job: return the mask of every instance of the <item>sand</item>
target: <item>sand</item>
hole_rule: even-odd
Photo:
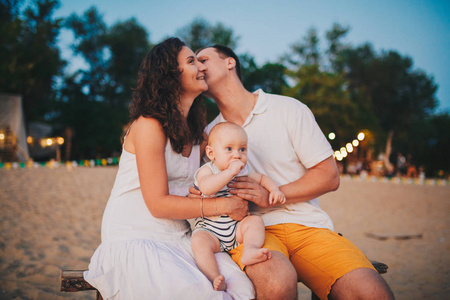
[[[117,167],[79,167],[70,171],[63,167],[53,169],[48,168],[0,170],[0,299],[95,299],[95,292],[63,293],[59,291],[59,277],[61,269],[86,269],[92,254],[100,242],[101,217],[117,171]],[[393,290],[397,299],[446,299],[450,293],[450,186],[430,186],[361,181],[342,178],[340,190],[320,197],[320,204],[334,220],[336,231],[341,232],[363,250],[370,259],[380,261],[389,265],[388,273],[383,276]],[[299,283],[299,299],[310,299],[310,292]]]

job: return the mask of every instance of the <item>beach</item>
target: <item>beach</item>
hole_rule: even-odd
[[[80,270],[87,269],[90,258],[100,242],[101,218],[117,172],[117,166],[68,168],[61,166],[57,168],[40,167],[36,168],[0,169],[0,299],[95,299],[95,292],[63,293],[59,291],[60,271],[64,269]],[[320,205],[331,217],[335,225],[335,229],[362,249],[369,259],[383,262],[389,266],[388,272],[382,276],[391,287],[397,299],[446,299],[450,293],[450,185],[438,186],[361,180],[343,177],[338,191],[327,194],[319,198]],[[299,299],[310,299],[310,291],[299,283]]]

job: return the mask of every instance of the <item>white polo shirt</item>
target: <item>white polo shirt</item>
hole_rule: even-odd
[[[264,93],[261,89],[254,93],[259,95],[255,106],[243,126],[248,135],[248,163],[254,171],[265,174],[271,178],[280,186],[295,181],[304,175],[308,169],[328,158],[333,154],[333,150],[318,125],[312,113],[307,106],[295,99],[289,97]],[[284,223],[295,223],[311,227],[326,228],[333,230],[333,224],[329,216],[319,207],[317,199],[263,209],[252,205],[252,213],[262,216],[266,226]],[[206,130],[209,132],[215,124],[226,121],[220,113],[208,126]]]

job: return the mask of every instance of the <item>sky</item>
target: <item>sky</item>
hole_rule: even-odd
[[[236,53],[250,53],[260,66],[266,62],[276,62],[280,56],[289,53],[291,45],[303,39],[310,28],[315,28],[323,41],[325,41],[325,33],[335,22],[351,28],[344,41],[354,46],[370,42],[376,51],[387,50],[395,50],[403,56],[411,57],[414,63],[413,68],[423,70],[426,74],[434,76],[434,82],[438,85],[437,98],[439,102],[438,111],[450,111],[450,0],[380,0],[376,1],[364,0],[204,0],[191,1],[187,0],[61,0],[61,7],[55,11],[55,17],[65,17],[75,12],[80,15],[94,4],[107,24],[112,25],[118,21],[124,21],[134,17],[149,33],[150,42],[157,43],[169,36],[174,36],[179,29],[188,25],[197,18],[202,18],[214,26],[219,22],[231,29],[239,38]],[[60,45],[66,59],[71,55],[68,46],[71,41],[70,34],[66,33],[60,35]],[[78,61],[71,59],[75,65]]]

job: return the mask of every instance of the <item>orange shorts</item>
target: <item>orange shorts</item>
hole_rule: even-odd
[[[302,225],[290,223],[266,226],[265,242],[263,247],[275,251],[281,252],[289,259],[297,271],[298,281],[302,282],[316,294],[320,299],[326,299],[335,281],[350,271],[360,268],[367,268],[375,270],[372,264],[367,258],[358,248],[345,238],[334,232],[328,229],[307,227]],[[243,243],[229,252],[235,262],[244,270],[245,266],[240,264],[243,248]]]

